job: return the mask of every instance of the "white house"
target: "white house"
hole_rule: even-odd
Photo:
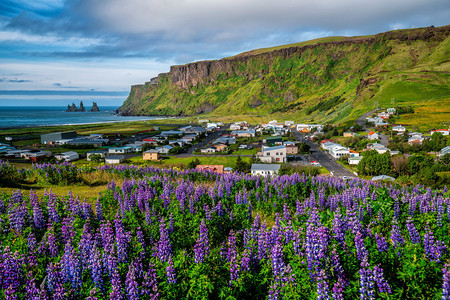
[[[256,130],[250,129],[252,130],[236,131],[232,131],[231,134],[237,137],[255,137],[256,132],[254,131]]]
[[[121,163],[124,159],[124,156],[120,155],[113,155],[105,158],[105,164],[117,164]]]
[[[338,144],[335,144],[335,145],[329,148],[328,151],[330,155],[337,159],[345,155],[349,155],[350,154],[350,150],[349,149]]]
[[[445,155],[446,154],[450,153],[450,146],[447,146],[443,148],[442,147],[441,151],[440,151],[438,156],[441,157]]]
[[[370,180],[374,181],[378,181],[382,180],[389,181],[393,181],[396,179],[392,177],[387,175],[377,175],[379,176],[375,176]]]
[[[262,151],[258,153],[258,158],[263,162],[269,163],[276,162],[286,162],[287,153],[286,150],[286,146],[282,145],[283,146],[273,146],[275,147],[262,146]]]
[[[142,150],[142,144],[140,143],[132,143],[124,145],[127,147],[131,147],[132,148],[132,152],[141,152]]]
[[[242,127],[238,124],[231,124],[230,126],[230,130],[234,131],[235,130],[240,130],[241,128]]]
[[[407,130],[406,129],[404,126],[400,125],[396,126],[395,125],[392,129],[392,131],[395,131],[399,133],[403,133]]]
[[[358,165],[359,163],[363,158],[362,156],[352,156],[354,157],[349,157],[348,159],[348,163],[351,165]]]
[[[251,174],[255,176],[261,175],[262,176],[272,176],[278,174],[279,170],[281,166],[280,164],[252,164],[251,169]]]
[[[202,153],[214,153],[216,152],[216,148],[212,147],[206,147],[208,148],[204,148],[199,151]]]
[[[67,151],[69,152],[66,152],[55,155],[55,158],[58,160],[63,160],[68,162],[77,160],[78,158],[79,160],[79,155],[77,152],[71,151]]]
[[[371,131],[368,135],[368,139],[371,140],[379,139],[379,137],[378,133],[372,131],[372,133]]]
[[[157,151],[161,154],[168,154],[171,149],[173,149],[173,147],[169,145],[164,145],[166,146],[157,147],[156,150],[159,150]]]
[[[95,151],[91,151],[87,152],[87,161],[91,161],[91,160],[90,156],[93,155],[97,154],[101,156],[102,159],[105,158],[106,154],[107,151],[105,150],[93,150]]]
[[[109,148],[108,150],[109,154],[122,154],[131,153],[132,151],[132,147],[126,146],[122,147],[117,147]]]
[[[447,129],[439,129],[437,130],[433,130],[432,129],[431,134],[438,133],[440,133],[445,136],[448,136],[449,134],[449,130]]]

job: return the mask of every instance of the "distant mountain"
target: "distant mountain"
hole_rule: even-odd
[[[185,115],[206,114],[212,116],[246,115],[291,118],[300,121],[327,122],[339,123],[354,120],[360,115],[378,106],[405,105],[421,106],[424,110],[437,105],[443,114],[450,115],[450,25],[436,28],[432,27],[385,32],[372,36],[350,37],[331,37],[277,47],[254,50],[219,60],[197,62],[179,66],[172,66],[169,73],[164,73],[144,84],[132,86],[128,97],[119,110],[123,115]]]

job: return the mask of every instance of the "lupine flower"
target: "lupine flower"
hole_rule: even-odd
[[[336,282],[333,287],[332,292],[332,296],[334,300],[344,300],[344,295],[343,297],[344,289],[345,285],[343,279],[340,277],[339,276]]]
[[[413,244],[419,244],[421,243],[421,239],[419,234],[412,220],[413,219],[408,218],[406,225],[409,232],[410,237]]]
[[[126,285],[126,289],[127,299],[134,300],[139,299],[139,295],[138,284],[136,281],[135,274],[135,269],[133,264],[130,264],[126,278],[125,285]]]
[[[450,264],[446,263],[448,264],[445,264],[443,269],[442,270],[442,275],[443,273],[442,279],[443,277],[442,294],[442,298],[443,300],[447,300],[450,299]]]
[[[384,277],[384,273],[382,268],[377,266],[375,266],[373,270],[373,274],[375,282],[376,282],[380,293],[391,293],[391,289]]]
[[[330,299],[329,293],[330,295],[329,287],[326,274],[324,270],[320,270],[317,280],[317,292],[318,296],[317,299],[319,300]]]
[[[360,277],[360,299],[375,299],[374,294],[374,280],[373,276],[372,271],[369,267],[368,260],[367,262],[367,257],[366,255],[361,263],[361,267],[359,271]]]
[[[168,283],[172,284],[176,283],[176,278],[175,269],[173,263],[171,255],[168,259],[168,265],[166,269],[166,271],[167,279]]]
[[[194,245],[195,261],[197,263],[201,263],[203,262],[205,257],[209,255],[209,246],[208,229],[206,225],[204,220],[202,219],[200,226],[200,234],[199,239],[198,237],[195,247]]]
[[[375,236],[377,244],[378,251],[381,252],[387,252],[389,248],[389,247],[385,238],[377,233],[376,232]]]
[[[156,269],[154,269],[154,264],[153,266],[150,262],[148,270],[145,274],[144,279],[142,285],[141,294],[146,298],[154,300],[159,298],[158,285],[156,273]]]
[[[114,269],[114,270],[111,277],[111,286],[110,299],[113,300],[119,300],[123,299],[123,295],[121,283],[119,274],[118,273],[117,269]]]
[[[164,262],[168,261],[169,257],[171,256],[172,252],[171,246],[169,238],[169,234],[165,224],[164,219],[161,219],[160,224],[160,239],[158,243],[158,252],[157,254],[160,260]]]

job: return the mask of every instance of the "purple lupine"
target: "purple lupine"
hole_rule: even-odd
[[[32,272],[31,271],[27,274],[26,289],[26,297],[27,299],[38,300],[40,299],[40,290],[37,288],[34,276]]]
[[[29,251],[35,251],[37,246],[37,243],[36,238],[33,232],[31,231],[28,236],[27,239],[27,243]]]
[[[242,256],[241,261],[241,266],[240,270],[243,271],[250,271],[251,254],[251,250],[247,249],[245,249]]]
[[[4,292],[5,300],[17,300],[19,299],[17,293],[17,292],[13,285],[11,285],[7,288],[6,288]]]
[[[424,244],[425,254],[427,258],[431,261],[441,262],[440,261],[441,257],[446,251],[446,247],[445,243],[439,240],[435,241],[434,235],[431,230],[427,229],[428,230],[426,234],[424,236]]]
[[[103,212],[103,208],[101,202],[100,203],[100,198],[97,198],[97,200],[95,206],[96,206],[95,211],[97,216],[97,220],[100,222],[104,220]]]
[[[117,255],[119,263],[128,261],[128,250],[130,239],[128,235],[125,231],[125,229],[121,220],[117,218],[114,221],[115,225],[116,235]]]
[[[136,231],[136,237],[138,241],[142,246],[142,248],[145,255],[146,248],[146,244],[143,232],[142,233],[141,227],[138,227]]]
[[[26,227],[28,213],[27,208],[24,203],[22,203],[15,206],[11,207],[8,211],[10,225],[11,229],[17,233],[22,233],[23,231]]]
[[[62,276],[60,267],[58,263],[49,263],[48,267],[47,268],[47,287],[49,291],[53,293],[55,291],[58,284],[62,284]]]
[[[158,248],[157,254],[160,260],[164,262],[168,261],[169,257],[172,255],[171,242],[170,244],[169,234],[167,229],[163,217],[160,222],[160,238],[158,242],[157,248]]]
[[[329,287],[326,274],[324,270],[320,270],[317,279],[317,295],[318,293],[317,299],[320,300],[330,299],[329,293],[330,295]]]
[[[374,286],[372,270],[369,267],[368,261],[367,260],[367,256],[366,256],[361,263],[361,267],[359,271],[360,277],[360,299],[375,299],[374,294]]]
[[[275,245],[272,250],[272,268],[273,276],[275,279],[275,281],[278,281],[279,279],[283,274],[286,266],[285,265],[283,258],[283,248],[280,237],[275,241]]]
[[[61,260],[62,264],[62,272],[63,278],[65,283],[70,283],[73,289],[78,290],[81,286],[82,282],[81,279],[81,275],[82,271],[80,262],[79,258],[77,254],[73,248],[69,240],[66,244],[64,254]]]
[[[72,217],[66,217],[64,219],[62,223],[63,223],[61,228],[63,235],[62,234],[63,243],[65,244],[69,241],[73,240],[73,239],[75,235],[75,230],[73,226],[74,218]]]
[[[143,298],[154,300],[159,299],[158,285],[156,271],[153,264],[150,263],[149,266],[148,270],[145,274],[144,279],[142,285],[141,294],[145,297]]]
[[[139,295],[138,284],[135,277],[135,268],[133,263],[132,262],[129,266],[129,267],[125,282],[127,299],[134,300],[139,299]]]
[[[88,300],[98,300],[97,296],[96,298],[97,289],[95,287],[90,290],[90,295],[85,299]]]
[[[172,284],[176,283],[176,276],[175,269],[173,263],[172,258],[173,257],[169,256],[168,261],[168,265],[166,269],[166,271],[167,279],[168,283]]]
[[[391,238],[393,245],[394,248],[400,248],[404,243],[405,242],[403,237],[402,236],[399,228],[398,225],[394,224],[392,225]],[[399,252],[398,250],[397,255],[400,256],[400,251]]]
[[[409,219],[406,222],[406,226],[409,232],[410,237],[413,244],[419,244],[421,243],[421,239],[419,234],[411,218],[407,218]]]
[[[51,257],[55,257],[58,256],[59,253],[58,248],[58,242],[56,237],[55,234],[53,226],[49,224],[49,227],[47,231],[48,236],[47,234],[48,249]]]
[[[200,235],[194,247],[195,261],[197,264],[203,262],[205,258],[209,255],[209,246],[208,229],[206,225],[204,220],[202,219],[200,226]]]
[[[342,221],[342,216],[340,213],[336,213],[335,216],[335,218],[333,220],[333,231],[335,239],[339,242],[339,244],[345,248],[346,244],[345,243],[345,229],[343,225],[344,225]]]
[[[375,282],[376,282],[380,293],[387,293],[391,294],[391,290],[390,286],[387,282],[384,277],[384,272],[382,268],[378,266],[375,266],[373,270],[373,275]]]
[[[230,230],[230,233],[228,237],[228,244],[227,261],[229,262],[234,258],[237,256],[236,245],[236,238],[233,230]]]
[[[119,300],[123,299],[122,285],[121,282],[120,277],[117,270],[118,269],[114,269],[111,278],[111,286],[110,299],[113,300]]]
[[[381,252],[387,252],[389,248],[389,247],[385,238],[377,233],[376,232],[375,236],[377,244],[378,251]]]
[[[334,300],[344,300],[344,294],[343,296],[345,285],[343,279],[340,277],[339,276],[333,287],[332,292],[332,296]]]
[[[102,291],[103,287],[103,268],[101,256],[100,252],[98,248],[94,246],[94,248],[92,252],[92,257],[90,261],[90,265],[92,280],[96,288],[97,288]]]
[[[450,264],[446,263],[443,268],[442,271],[443,277],[442,275],[443,280],[442,289],[442,299],[445,300],[449,300],[450,298]]]
[[[365,244],[361,233],[359,232],[357,232],[355,236],[355,246],[358,260],[361,261],[368,255],[368,252],[365,246]]]
[[[12,286],[12,289],[15,291],[20,288],[23,280],[22,261],[21,257],[19,257],[17,252],[13,253],[11,252],[9,247],[5,247],[3,250],[3,253],[0,253],[0,278],[1,286],[4,290]]]
[[[42,210],[38,202],[37,204],[37,201],[33,207],[33,216],[34,226],[38,229],[44,229],[45,227],[45,218],[43,214]]]

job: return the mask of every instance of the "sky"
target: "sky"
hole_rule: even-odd
[[[0,5],[0,105],[64,105],[84,99],[96,99],[100,105],[119,105],[125,100],[131,85],[143,83],[163,72],[168,72],[171,65],[183,64],[200,60],[218,59],[254,49],[298,42],[328,36],[350,36],[374,34],[390,30],[420,27],[448,25],[450,10],[450,0],[277,0],[100,0],[1,0]]]

